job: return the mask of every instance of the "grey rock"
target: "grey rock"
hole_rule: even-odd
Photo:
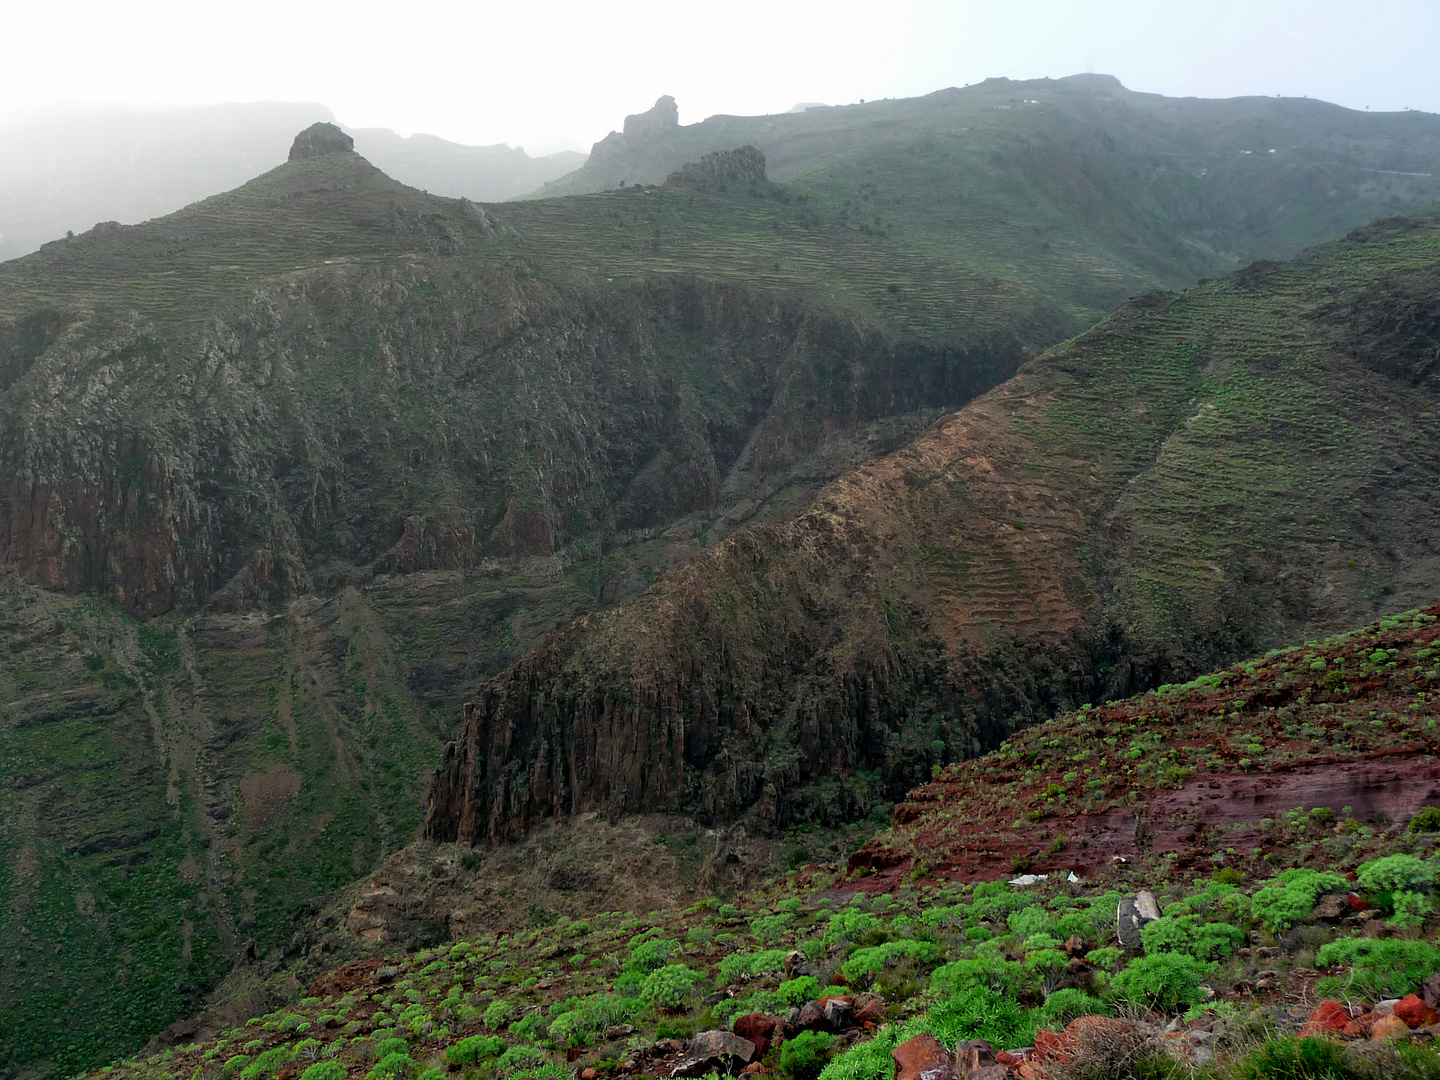
[[[318,122],[303,130],[296,136],[289,153],[289,162],[332,153],[353,152],[354,140],[334,124],[326,122]]]

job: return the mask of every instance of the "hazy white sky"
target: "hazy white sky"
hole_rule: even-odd
[[[918,94],[999,75],[1022,78],[1090,71],[1114,74],[1132,88],[1174,95],[1306,94],[1357,108],[1440,110],[1440,0],[713,0],[549,0],[544,3],[432,0],[254,0],[221,4],[211,0],[0,0],[0,112],[28,111],[64,100],[119,104],[201,104],[262,99],[323,101],[345,124],[430,132],[463,142],[521,144],[532,152],[587,146],[665,92],[678,98],[683,124],[717,113],[781,112],[798,101],[840,102]]]

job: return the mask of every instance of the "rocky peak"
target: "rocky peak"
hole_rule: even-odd
[[[629,137],[645,137],[654,135],[678,126],[678,105],[671,95],[661,95],[650,110],[643,113],[627,115],[624,122],[623,133]]]
[[[298,133],[290,150],[288,160],[295,161],[331,153],[352,152],[354,147],[354,140],[337,126],[328,122],[318,122]]]
[[[603,139],[593,145],[591,152],[591,161],[613,156],[662,136],[678,127],[678,107],[674,98],[668,95],[662,95],[651,109],[642,113],[628,115],[625,119],[622,132],[613,131]]]

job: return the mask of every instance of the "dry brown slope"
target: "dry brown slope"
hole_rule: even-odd
[[[1384,296],[1438,295],[1440,219],[1385,222],[1281,266],[1263,265],[1175,297],[1135,301],[1095,331],[1050,353],[900,451],[837,479],[796,521],[741,533],[618,610],[578,621],[481,688],[462,738],[447,752],[434,793],[429,835],[477,839],[515,834],[540,818],[597,810],[681,809],[713,821],[746,814],[780,823],[848,817],[928,776],[930,766],[993,746],[1011,730],[1064,708],[1174,680],[1323,628],[1339,628],[1424,597],[1437,573],[1437,401],[1428,323],[1414,318],[1378,348],[1361,331]]]

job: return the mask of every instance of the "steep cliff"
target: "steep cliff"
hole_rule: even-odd
[[[1440,217],[1385,221],[1284,265],[1266,264],[1178,295],[1135,300],[1097,329],[1027,365],[1019,375],[930,429],[902,451],[854,470],[824,489],[795,521],[743,531],[673,572],[638,599],[565,628],[479,690],[462,737],[448,748],[434,785],[427,835],[473,842],[514,836],[546,817],[668,809],[719,822],[745,816],[776,825],[851,817],[927,778],[932,767],[991,748],[1013,730],[1059,710],[1188,677],[1227,660],[1429,598],[1440,570],[1440,417],[1433,385],[1395,354],[1424,348],[1440,279]],[[1376,314],[1399,296],[1419,305],[1402,327]]]

